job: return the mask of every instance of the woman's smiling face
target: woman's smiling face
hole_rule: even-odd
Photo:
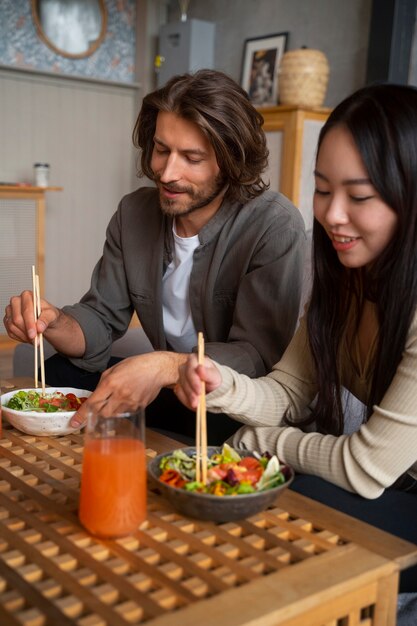
[[[327,232],[340,261],[345,267],[358,268],[370,265],[385,249],[394,235],[398,220],[396,212],[383,201],[372,184],[360,154],[349,131],[343,126],[336,126],[328,132],[321,144],[318,155],[315,173],[314,216]]]

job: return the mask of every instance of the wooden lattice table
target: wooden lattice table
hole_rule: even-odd
[[[289,491],[282,495],[273,508],[240,522],[216,524],[188,519],[174,512],[156,490],[148,489],[148,519],[134,535],[115,541],[101,541],[89,536],[79,523],[77,513],[83,447],[81,434],[52,438],[23,435],[5,426],[0,444],[0,626],[126,626],[131,624],[199,626],[203,625],[230,626],[309,625],[370,626],[394,624],[399,567],[413,563],[417,557],[417,547],[378,531],[369,533],[369,527]],[[157,435],[153,434],[149,457],[162,450]]]

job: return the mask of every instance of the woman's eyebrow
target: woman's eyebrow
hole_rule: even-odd
[[[344,179],[342,182],[343,185],[347,185],[364,184],[368,185],[372,184],[369,178],[365,177],[364,178],[360,178]],[[323,174],[317,170],[315,170],[314,173],[315,176],[329,183],[329,179]]]
[[[322,174],[317,170],[313,170],[315,171],[313,173],[315,177],[322,179],[326,181],[328,181],[327,177]]]

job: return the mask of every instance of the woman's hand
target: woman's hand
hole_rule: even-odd
[[[194,411],[197,408],[201,392],[202,384],[203,380],[205,383],[206,392],[208,393],[218,388],[222,382],[222,378],[220,373],[213,361],[209,358],[205,356],[204,365],[199,365],[197,356],[193,354],[188,359],[186,363],[179,368],[179,380],[175,387],[175,392],[180,401],[186,406]]]

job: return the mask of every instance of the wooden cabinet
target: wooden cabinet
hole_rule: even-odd
[[[1,185],[0,190],[0,264],[1,268],[0,277],[0,346],[10,343],[3,324],[4,310],[12,295],[18,294],[25,289],[32,289],[32,277],[31,266],[35,266],[40,279],[41,289],[44,282],[44,230],[45,208],[45,192],[52,190],[62,190],[58,187],[51,187],[45,188],[26,186],[13,186]]]
[[[279,106],[259,109],[264,119],[264,127],[270,152],[268,173],[271,189],[282,192],[299,208],[303,216],[307,230],[311,230],[313,222],[312,204],[314,187],[314,170],[317,142],[319,133],[331,110],[326,108],[314,109],[309,109],[292,106]]]

